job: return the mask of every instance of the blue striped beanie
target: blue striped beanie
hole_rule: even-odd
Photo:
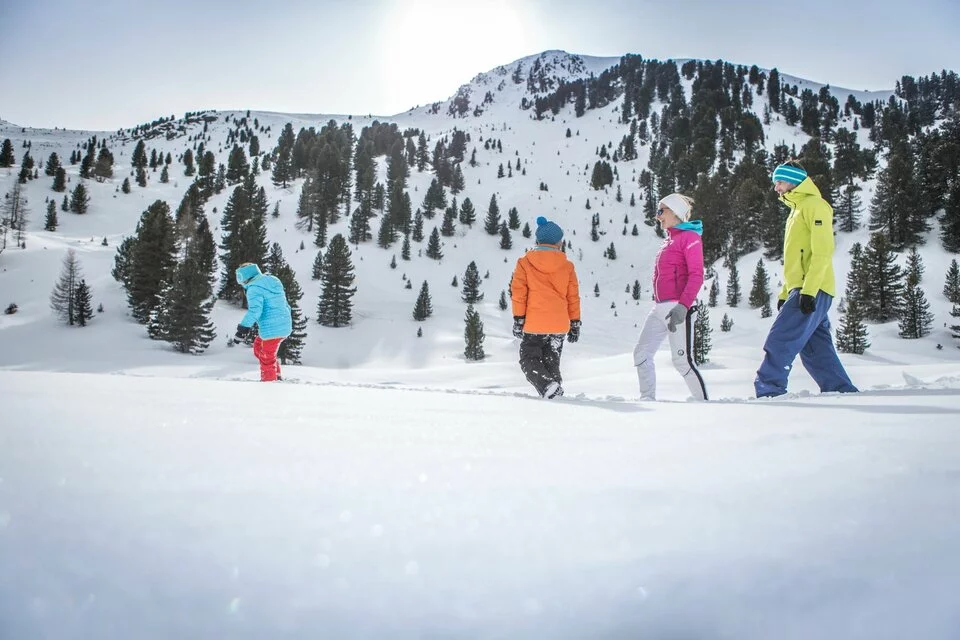
[[[772,175],[772,180],[774,183],[778,181],[784,181],[798,186],[803,180],[807,178],[807,172],[803,169],[798,167],[785,164],[780,164],[774,171]]]
[[[564,234],[561,228],[555,222],[549,221],[544,216],[540,216],[536,219],[537,227],[535,236],[537,244],[542,244],[557,245],[561,243]]]

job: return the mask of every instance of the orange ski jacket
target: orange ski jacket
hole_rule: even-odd
[[[560,334],[569,332],[571,320],[580,320],[580,302],[578,281],[574,265],[556,245],[539,245],[518,259],[511,282],[512,315],[525,317],[524,332],[535,334]]]

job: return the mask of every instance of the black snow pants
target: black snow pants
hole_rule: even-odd
[[[562,379],[560,369],[560,361],[565,334],[524,334],[520,344],[519,355],[520,366],[528,381],[534,386],[538,393],[542,396],[550,383],[554,381],[562,385]]]

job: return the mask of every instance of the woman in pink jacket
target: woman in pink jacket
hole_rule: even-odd
[[[673,364],[684,379],[694,400],[708,400],[704,381],[696,367],[693,357],[693,327],[695,320],[695,300],[704,280],[704,270],[701,221],[690,221],[694,200],[675,192],[660,200],[656,214],[661,226],[667,233],[667,237],[656,257],[653,280],[655,305],[646,320],[634,351],[634,363],[637,370],[642,400],[656,400],[656,377],[654,363],[654,355],[665,337],[669,338]]]

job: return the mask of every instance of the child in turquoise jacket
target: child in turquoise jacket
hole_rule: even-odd
[[[275,276],[262,273],[258,265],[251,263],[244,263],[236,271],[237,282],[245,289],[248,309],[238,326],[232,343],[242,342],[251,332],[255,322],[258,326],[258,335],[254,342],[254,354],[260,362],[261,381],[267,382],[281,379],[280,363],[277,358],[277,352],[282,341],[291,334],[292,328],[291,308],[287,302],[283,285]]]

